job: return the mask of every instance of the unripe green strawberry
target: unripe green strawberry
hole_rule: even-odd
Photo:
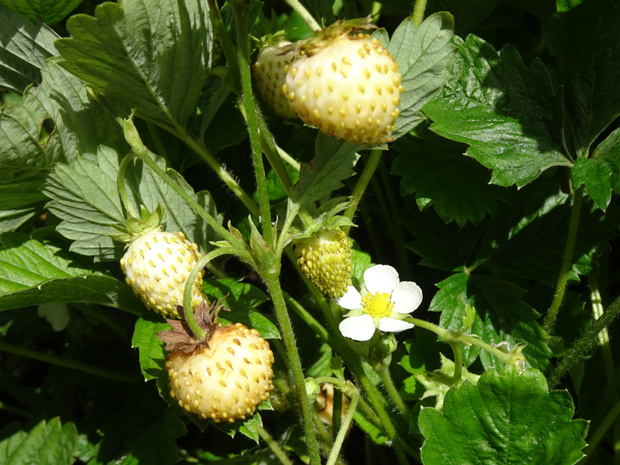
[[[401,84],[402,79],[393,56],[381,45],[380,41],[363,34],[351,36],[344,32],[333,36],[329,35],[321,42],[312,42],[306,47],[301,46],[302,54],[296,58],[287,70],[283,92],[287,95],[291,110],[307,124],[318,128],[327,135],[368,146],[390,141],[399,112],[400,95],[404,90]]]
[[[255,329],[250,329],[240,323],[223,327],[217,326],[208,339],[208,347],[199,348],[189,353],[178,349],[168,354],[166,366],[170,382],[171,395],[181,407],[204,418],[218,422],[222,421],[233,422],[253,414],[259,404],[268,399],[273,386],[272,382],[274,357],[269,345]]]
[[[262,48],[259,53],[257,59],[252,68],[256,89],[260,97],[281,117],[289,119],[295,118],[295,114],[290,111],[288,100],[282,90],[285,78],[285,69],[290,63],[294,54],[293,49],[290,47],[291,43],[287,41],[283,41],[275,45]]]
[[[147,306],[155,311],[167,317],[180,318],[176,306],[182,306],[184,289],[187,278],[195,266],[197,261],[202,257],[196,244],[189,242],[181,232],[164,232],[157,229],[146,233],[133,240],[128,247],[124,256],[121,260],[121,267],[126,276],[126,281]],[[192,287],[192,308],[196,308],[206,297],[202,291],[202,285],[204,270],[200,271]]]
[[[324,230],[308,240],[296,244],[295,249],[298,259],[298,263],[304,273],[318,288],[321,292],[333,298],[342,297],[351,283],[352,259],[351,244],[349,239],[345,233],[338,229]]]

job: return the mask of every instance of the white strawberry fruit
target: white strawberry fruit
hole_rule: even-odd
[[[126,281],[147,306],[156,312],[171,318],[180,318],[177,306],[182,306],[185,284],[189,275],[202,255],[198,250],[197,245],[188,241],[181,232],[166,232],[156,229],[140,235],[131,242],[121,260],[121,267],[126,277]],[[202,286],[204,270],[200,270],[192,286],[192,308],[196,308],[206,297],[202,291]]]
[[[258,93],[262,100],[270,106],[280,117],[288,119],[295,118],[295,114],[290,110],[288,101],[282,90],[285,79],[285,70],[290,63],[294,54],[291,42],[286,41],[282,41],[275,45],[265,47],[261,49],[257,57],[257,61],[253,64],[252,68],[255,86]]]
[[[268,399],[273,386],[272,382],[274,357],[269,345],[255,329],[250,329],[240,323],[223,327],[219,324],[211,331],[206,344],[190,347],[182,344],[170,353],[165,366],[169,376],[171,397],[187,411],[217,422],[225,421],[230,423],[253,414],[259,404]]]
[[[330,27],[323,32],[323,40],[310,42],[299,47],[300,53],[287,70],[283,91],[288,98],[291,111],[302,119],[306,124],[316,127],[326,134],[334,137],[369,146],[391,141],[399,111],[400,95],[404,91],[398,65],[391,54],[382,46],[379,40],[370,38],[368,34],[349,35],[346,29]]]

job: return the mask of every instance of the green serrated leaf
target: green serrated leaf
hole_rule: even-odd
[[[19,429],[19,424],[13,423],[6,426],[0,431],[0,436],[6,438],[0,442],[0,462],[4,465],[28,465],[32,464],[43,465],[72,465],[74,461],[73,452],[78,442],[78,433],[74,423],[61,424],[60,418],[56,417],[48,421],[43,420],[28,431]],[[8,432],[14,432],[10,436],[6,437]]]
[[[79,302],[94,303],[124,309],[134,313],[140,311],[142,306],[129,287],[123,282],[94,270],[88,263],[80,263],[79,258],[50,245],[41,243],[22,234],[16,233],[5,233],[0,236],[0,240],[3,246],[0,250],[0,311],[51,302]]]
[[[66,25],[72,38],[57,40],[56,46],[63,58],[62,66],[84,80],[94,89],[128,110],[134,108],[139,116],[171,130],[184,125],[193,114],[210,65],[210,51],[212,43],[212,32],[206,3],[200,1],[172,2],[160,0],[154,2],[138,1],[126,2],[122,5],[109,2],[97,6],[94,17],[81,14],[71,17]]]
[[[40,21],[50,26],[57,23],[64,18],[82,2],[82,0],[2,0],[3,4],[11,8],[35,24]]]
[[[466,382],[459,387],[450,389],[446,395],[442,414],[434,408],[424,408],[419,415],[420,430],[426,439],[421,451],[423,462],[428,465],[436,465],[448,463],[495,465],[505,463],[560,465],[570,465],[578,462],[583,456],[581,450],[586,444],[584,440],[589,424],[584,420],[573,420],[574,408],[570,394],[565,391],[549,391],[544,374],[532,368],[522,373],[512,367],[484,372],[476,385]]]
[[[136,322],[132,339],[132,348],[138,348],[140,365],[145,380],[158,379],[158,386],[165,386],[167,391],[168,378],[165,368],[166,357],[165,344],[156,334],[162,331],[170,329],[170,325],[163,321],[155,315],[150,312],[140,317]]]
[[[530,67],[526,67],[518,53],[512,46],[507,46],[498,54],[492,46],[476,36],[470,35],[465,42],[456,41],[459,47],[457,56],[450,67],[450,77],[439,96],[425,106],[424,111],[434,122],[430,128],[442,136],[470,145],[467,153],[485,166],[493,170],[491,182],[503,186],[515,184],[520,187],[534,180],[544,171],[554,166],[571,166],[570,162],[562,152],[560,136],[562,131],[561,118],[562,113],[553,79],[541,61],[535,60]]]
[[[441,311],[440,325],[444,328],[457,332],[463,330],[463,322],[468,313],[467,306],[476,310],[476,316],[469,331],[488,344],[498,344],[506,341],[512,346],[519,344],[528,344],[523,353],[530,366],[544,370],[549,364],[549,358],[553,355],[544,342],[546,335],[537,320],[539,314],[522,300],[525,291],[514,284],[484,276],[462,274],[456,274],[437,284],[440,289],[431,302],[429,311]],[[463,348],[465,366],[469,366],[479,357],[485,368],[489,369],[502,363],[487,352],[475,346]]]
[[[597,207],[602,210],[606,209],[611,200],[613,177],[613,173],[612,169],[604,159],[596,158],[589,159],[583,158],[579,158],[575,163],[571,172],[572,181],[575,189],[584,184],[584,192],[591,197]]]
[[[617,26],[620,21],[620,5],[614,0],[600,0],[596,1],[584,1],[577,7],[574,2],[562,2],[558,5],[564,12],[545,21],[545,35],[550,51],[563,61],[563,101],[567,119],[570,123],[566,136],[576,153],[582,153],[589,148],[592,142],[620,115],[620,31]]]
[[[84,255],[92,256],[98,261],[118,260],[123,254],[124,244],[111,240],[126,219],[118,191],[117,178],[120,157],[114,149],[102,146],[98,149],[97,158],[85,157],[76,160],[69,165],[58,165],[43,187],[43,192],[52,200],[48,205],[49,210],[63,220],[56,230],[73,241],[71,250]],[[142,205],[152,212],[162,203],[166,212],[166,231],[182,231],[190,241],[197,243],[202,251],[208,250],[208,241],[215,238],[215,234],[172,188],[136,159],[126,170],[126,179],[135,209]],[[190,185],[176,172],[168,170],[169,175],[212,216],[219,218],[209,193],[205,191],[195,194]],[[156,156],[155,160],[163,170],[166,165],[162,158]]]
[[[405,19],[395,31],[387,47],[398,63],[404,89],[399,106],[400,114],[396,122],[393,137],[397,139],[408,132],[426,118],[420,112],[421,108],[439,92],[447,79],[447,67],[454,57],[457,48],[451,43],[454,27],[454,19],[449,13],[441,12],[428,16],[416,30],[411,17]]]
[[[424,199],[424,209],[432,205],[446,224],[454,220],[461,227],[468,221],[475,224],[480,223],[488,212],[493,215],[498,211],[498,201],[505,201],[507,197],[506,190],[489,184],[489,171],[473,160],[462,155],[465,149],[463,145],[439,138],[424,140],[405,138],[394,144],[393,149],[400,153],[395,159],[391,169],[394,174],[404,176],[399,186],[403,195],[415,195],[417,199]]]
[[[45,60],[57,54],[53,43],[58,37],[53,31],[44,25],[30,23],[10,8],[5,5],[7,0],[3,0],[0,5],[0,87],[21,94],[28,85],[41,83],[41,77],[40,70],[46,67]]]
[[[359,158],[357,152],[364,147],[341,140],[338,140],[318,132],[315,147],[315,156],[311,162],[302,164],[299,181],[291,193],[290,198],[300,206],[316,201],[342,187],[342,181],[354,175],[353,169]]]

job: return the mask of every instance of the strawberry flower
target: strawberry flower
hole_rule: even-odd
[[[365,288],[361,293],[351,285],[341,298],[335,299],[336,303],[349,311],[339,326],[341,333],[346,337],[359,341],[366,341],[371,339],[376,329],[385,332],[397,332],[412,328],[414,325],[403,320],[420,305],[422,298],[422,291],[416,283],[407,281],[400,282],[398,273],[393,267],[386,265],[377,265],[367,269],[364,273]]]

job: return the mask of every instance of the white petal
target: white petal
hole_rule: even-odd
[[[410,323],[401,320],[397,320],[392,318],[382,318],[379,323],[379,330],[386,332],[397,332],[412,328],[414,325]]]
[[[349,286],[346,293],[342,297],[333,300],[342,307],[348,310],[352,310],[362,308],[362,298],[358,290],[353,286]]]
[[[399,276],[397,271],[392,267],[388,265],[377,265],[367,269],[364,273],[364,279],[367,290],[372,294],[374,294],[378,292],[390,294],[394,288],[399,282]]]
[[[371,317],[367,315],[351,317],[345,319],[340,323],[339,328],[343,336],[359,341],[366,341],[372,338],[375,331],[375,326]]]
[[[394,305],[393,311],[400,313],[410,313],[419,307],[422,301],[423,296],[421,288],[414,282],[405,281],[397,284],[391,295],[391,300]]]

